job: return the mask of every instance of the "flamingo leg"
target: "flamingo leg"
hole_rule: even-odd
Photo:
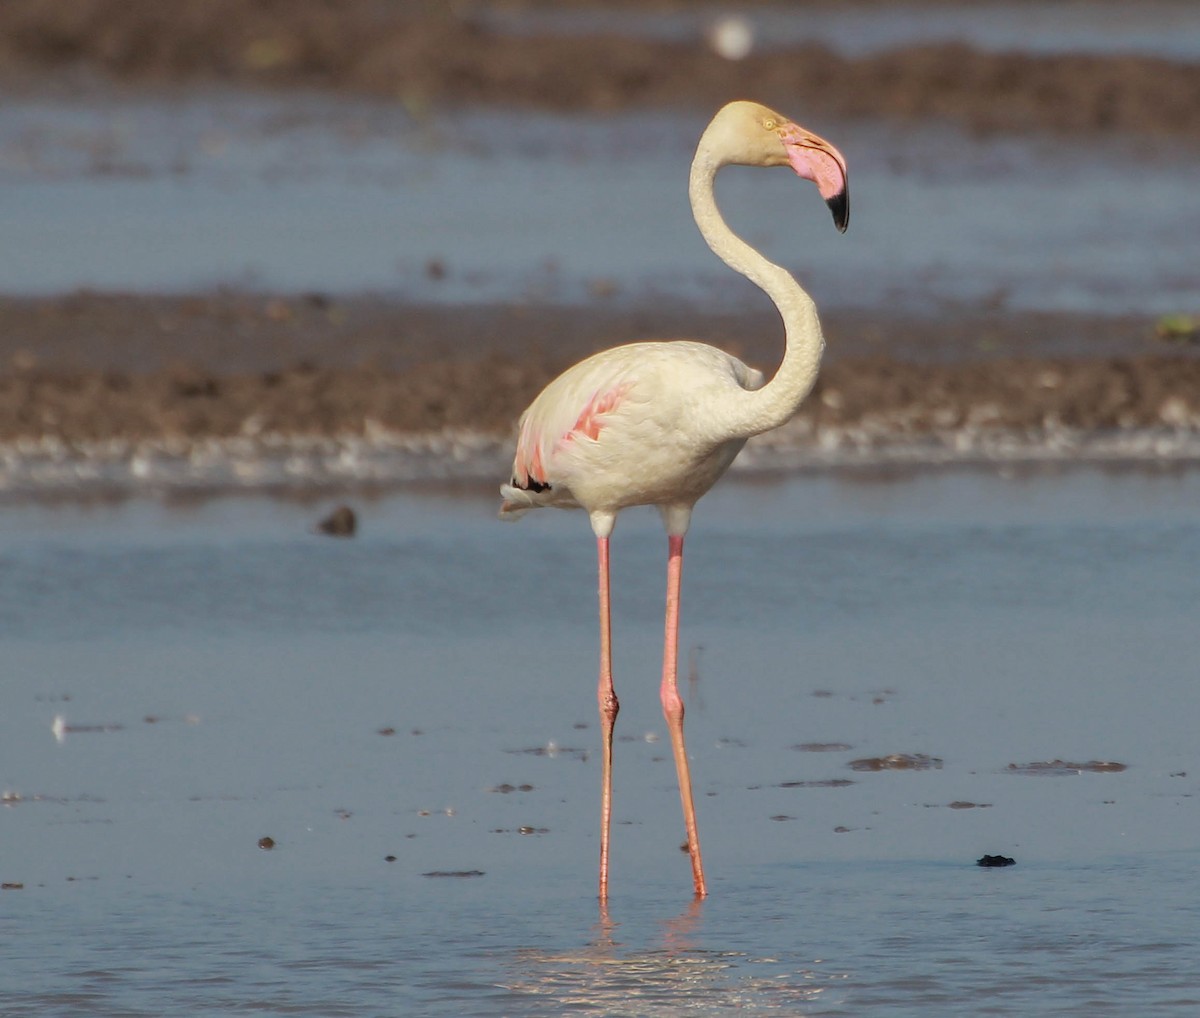
[[[619,702],[614,690],[611,662],[611,624],[609,566],[609,538],[597,537],[599,583],[600,665],[598,700],[602,729],[602,786],[599,882],[599,898],[602,904],[606,903],[608,895],[609,843],[611,820],[612,753],[614,724],[619,710]]]
[[[677,684],[679,611],[683,547],[683,535],[669,535],[669,551],[663,672],[660,694],[664,715],[670,732],[687,835],[687,844],[692,866],[696,898],[704,898],[707,894],[702,864],[689,767],[683,731],[684,706]]]

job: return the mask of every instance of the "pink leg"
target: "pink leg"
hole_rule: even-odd
[[[688,761],[683,732],[684,705],[677,688],[678,633],[683,544],[683,536],[670,535],[669,540],[668,577],[663,672],[660,693],[663,710],[670,732],[687,835],[688,848],[692,865],[696,898],[704,898],[707,894],[703,871]]]
[[[602,728],[602,796],[599,895],[602,904],[608,900],[609,841],[611,818],[612,751],[614,725],[619,709],[619,702],[614,690],[611,663],[611,624],[609,570],[609,538],[601,537],[597,539],[599,576],[600,666],[598,699]]]

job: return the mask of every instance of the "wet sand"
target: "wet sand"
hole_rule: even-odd
[[[693,337],[713,343],[771,371],[781,351],[780,327],[774,314],[715,315],[650,307],[583,309],[552,306],[441,307],[398,303],[376,298],[290,297],[221,293],[195,296],[73,295],[60,298],[0,299],[0,442],[49,437],[70,444],[114,440],[203,439],[271,433],[335,438],[383,431],[407,436],[456,429],[505,438],[527,401],[561,368],[598,348],[645,338]],[[1200,431],[1200,356],[1193,345],[1166,343],[1150,319],[958,312],[934,318],[886,316],[883,312],[851,311],[826,315],[827,357],[817,388],[799,413],[811,430],[868,426],[899,438],[976,426],[1020,433],[1030,440],[1052,429],[1105,430],[1167,428]]]

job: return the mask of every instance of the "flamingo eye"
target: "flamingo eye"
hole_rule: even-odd
[[[777,121],[773,118],[767,117],[763,122],[763,127],[769,131],[773,131],[777,129],[778,125]]]

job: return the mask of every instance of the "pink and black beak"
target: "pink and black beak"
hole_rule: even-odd
[[[800,177],[813,181],[831,211],[836,226],[841,233],[846,231],[849,219],[848,174],[845,159],[837,149],[825,140],[794,123],[787,122],[778,131],[785,146],[790,164]]]

